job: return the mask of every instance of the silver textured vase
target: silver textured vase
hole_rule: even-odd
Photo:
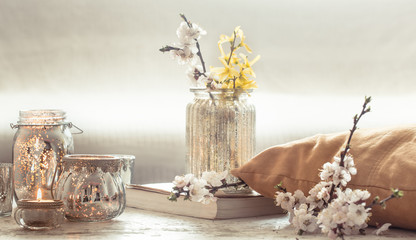
[[[194,95],[193,101],[187,105],[186,135],[187,147],[187,172],[199,176],[205,171],[213,171],[220,172],[239,167],[253,157],[255,149],[255,129],[256,115],[255,108],[251,101],[247,91],[239,89],[227,89],[211,90],[209,93],[206,89],[194,88],[190,88]],[[236,181],[233,177],[229,176],[227,180],[231,182]]]

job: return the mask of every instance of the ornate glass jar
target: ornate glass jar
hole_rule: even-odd
[[[61,170],[61,162],[63,155],[74,152],[73,138],[70,129],[73,125],[69,122],[65,122],[65,112],[58,110],[29,110],[20,112],[19,122],[15,125],[11,123],[11,127],[18,129],[14,136],[13,151],[14,175],[14,188],[16,199],[36,199],[37,190],[40,188],[44,195],[44,199],[53,199],[52,189],[57,180]]]
[[[68,220],[73,221],[94,222],[105,221],[118,216],[124,211],[126,203],[125,192],[124,186],[120,176],[121,164],[121,159],[114,156],[82,154],[75,154],[73,155],[66,155],[63,159],[63,172],[58,181],[56,189],[56,197],[64,202],[65,215]]]
[[[239,167],[253,157],[255,149],[255,118],[256,120],[255,107],[251,102],[247,92],[240,89],[221,89],[208,92],[206,89],[195,88],[190,90],[195,96],[193,101],[187,105],[186,135],[187,149],[187,171],[199,176],[205,171],[215,171],[219,172]],[[235,181],[230,175],[227,180]]]

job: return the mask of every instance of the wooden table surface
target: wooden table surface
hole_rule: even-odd
[[[289,226],[287,215],[279,215],[251,218],[244,218],[228,220],[207,220],[166,214],[153,212],[131,208],[126,208],[125,212],[117,218],[107,222],[95,223],[66,222],[59,228],[53,230],[43,231],[34,231],[26,230],[17,225],[12,217],[4,217],[0,218],[0,240],[17,239],[69,239],[73,240],[80,239],[109,239],[113,240],[126,239],[191,239],[195,240],[206,239],[294,239],[323,239],[325,235],[318,234],[297,236],[293,228]],[[384,236],[377,236],[370,234],[374,229],[368,229],[368,236],[352,236],[345,239],[359,239],[363,238],[368,239],[416,239],[416,232],[396,229],[389,230]]]

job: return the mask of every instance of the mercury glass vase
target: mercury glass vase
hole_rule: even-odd
[[[207,91],[206,89],[194,88],[190,91],[195,94],[193,101],[187,105],[186,137],[187,147],[187,172],[192,173],[197,176],[201,176],[202,172],[207,171],[213,171],[220,172],[239,167],[253,157],[255,149],[255,132],[256,112],[248,93],[251,92],[238,89],[223,89]],[[237,181],[229,174],[227,181],[232,182]]]

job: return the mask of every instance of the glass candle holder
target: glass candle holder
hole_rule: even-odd
[[[73,153],[74,149],[72,134],[69,129],[74,126],[72,123],[66,121],[65,111],[45,109],[46,110],[30,110],[20,111],[18,124],[11,124],[11,128],[18,128],[14,138],[13,148],[14,178],[14,189],[17,200],[22,199],[36,199],[36,191],[40,188],[44,194],[44,199],[53,199],[52,190],[61,172],[62,157],[67,154]]]
[[[24,228],[32,230],[46,230],[56,228],[60,226],[64,221],[64,213],[63,202],[60,200],[17,200],[17,209],[14,214],[15,221]]]
[[[66,218],[71,221],[92,222],[107,221],[120,215],[125,209],[126,202],[124,185],[120,177],[121,159],[114,156],[106,155],[76,154],[63,156],[63,173],[60,177],[55,191],[57,199],[63,200]]]

